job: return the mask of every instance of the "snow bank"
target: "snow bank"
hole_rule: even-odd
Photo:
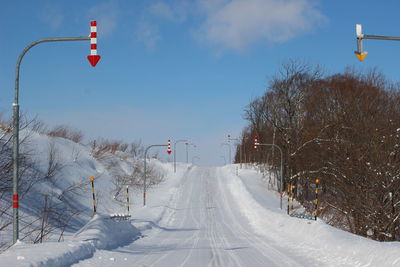
[[[147,191],[146,206],[142,205],[143,201],[142,194],[136,194],[133,198],[135,205],[133,205],[132,222],[140,231],[144,231],[152,229],[156,229],[159,224],[173,219],[175,205],[177,205],[176,201],[179,197],[180,193],[180,189],[187,173],[193,167],[185,163],[177,163],[177,172],[174,173],[172,164],[163,164],[158,161],[153,162],[157,168],[162,169],[165,174],[165,180],[161,183],[156,186],[158,187],[151,188]]]
[[[271,239],[284,248],[290,253],[308,255],[316,259],[320,259],[324,266],[400,266],[400,242],[388,242],[384,243],[375,241],[346,232],[326,224],[322,220],[314,221],[290,217],[285,212],[287,211],[279,209],[279,198],[276,192],[268,191],[265,186],[261,188],[260,184],[261,176],[252,170],[240,170],[240,177],[235,176],[230,166],[221,169],[220,173],[224,178],[229,187],[230,191],[238,205],[242,214],[247,218],[250,224],[257,233]]]
[[[134,227],[129,221],[116,221],[110,218],[110,216],[104,216],[96,215],[79,231],[74,235],[73,240],[82,242],[89,241],[94,244],[97,249],[111,249],[131,243],[134,239],[140,236],[139,230]]]
[[[111,249],[125,245],[140,237],[140,232],[128,221],[115,221],[108,216],[95,215],[80,231],[78,231],[70,241],[58,243],[54,242],[50,242],[38,244],[27,244],[19,242],[2,254],[0,254],[0,266],[69,266],[82,260],[92,257],[96,249]]]

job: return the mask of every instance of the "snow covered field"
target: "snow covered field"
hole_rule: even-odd
[[[320,221],[313,221],[286,216],[285,210],[279,209],[279,198],[276,192],[268,191],[259,174],[252,169],[242,169],[236,177],[234,166],[216,167],[200,167],[178,164],[178,172],[174,175],[172,164],[160,164],[158,168],[163,168],[167,175],[165,181],[148,192],[147,207],[142,206],[141,194],[134,194],[131,221],[115,222],[105,214],[94,218],[68,241],[59,243],[44,243],[39,245],[17,244],[6,252],[0,255],[0,266],[89,266],[400,266],[400,246],[399,242],[381,243],[364,238],[336,229]]]

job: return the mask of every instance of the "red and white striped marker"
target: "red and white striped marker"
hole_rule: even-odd
[[[13,202],[13,208],[14,208],[18,209],[19,207],[19,198],[18,194],[13,194],[12,198]]]
[[[254,138],[254,150],[257,150],[257,146],[259,145],[258,138],[256,135]]]
[[[90,24],[91,27],[90,28],[91,31],[90,36],[90,48],[91,54],[88,56],[87,57],[90,63],[94,68],[100,59],[100,55],[97,55],[97,22],[95,21],[91,21]]]
[[[169,138],[168,143],[167,153],[170,154],[171,154],[171,142]]]

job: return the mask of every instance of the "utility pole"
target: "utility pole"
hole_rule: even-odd
[[[91,54],[87,57],[91,65],[95,67],[101,57],[97,53],[97,25],[96,21],[91,21],[90,24],[91,28],[91,32],[90,36],[76,37],[49,38],[41,39],[35,41],[26,47],[20,54],[16,64],[15,80],[14,101],[12,105],[13,109],[13,194],[12,198],[13,204],[13,243],[16,243],[19,238],[19,165],[19,115],[20,106],[19,103],[19,86],[20,66],[23,58],[28,51],[33,47],[41,43],[50,42],[80,41],[90,41],[90,46]]]

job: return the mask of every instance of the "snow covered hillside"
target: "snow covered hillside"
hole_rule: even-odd
[[[22,143],[21,147],[20,212],[20,240],[25,243],[40,243],[48,241],[59,241],[68,240],[92,218],[93,212],[92,190],[90,177],[94,177],[94,183],[97,213],[101,214],[122,213],[127,214],[125,186],[130,185],[130,195],[142,194],[143,174],[143,159],[133,156],[126,151],[120,151],[117,145],[113,144],[86,146],[64,138],[56,137],[51,137],[45,134],[40,134],[34,131],[25,130],[21,132]],[[9,166],[11,161],[11,145],[7,141],[10,135],[0,132],[1,164],[1,169],[9,172],[0,172],[2,182],[0,191],[2,198],[0,205],[0,241],[3,249],[7,248],[12,242],[12,218],[11,195],[12,182],[9,178],[12,170]],[[151,159],[148,165],[149,174],[148,181],[150,188],[169,174],[170,168],[157,160]]]
[[[150,190],[146,208],[141,205],[141,195],[135,194],[131,221],[114,221],[105,215],[95,217],[68,241],[59,243],[46,243],[38,245],[17,244],[6,252],[0,255],[0,265],[37,266],[121,266],[400,266],[400,244],[396,242],[381,243],[345,232],[332,227],[321,221],[314,221],[287,216],[284,210],[279,209],[279,197],[276,192],[268,191],[264,182],[256,171],[251,169],[241,169],[237,177],[233,165],[217,168],[196,167],[179,164],[177,173],[173,174],[173,166],[168,164],[158,164],[167,174],[164,181]]]

